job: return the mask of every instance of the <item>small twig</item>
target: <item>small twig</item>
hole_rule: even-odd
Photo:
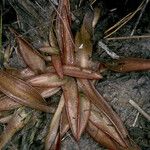
[[[123,19],[120,20],[119,22],[116,23],[115,25],[110,28],[105,32],[106,36],[104,38],[110,37],[109,36],[110,36],[119,30],[121,27],[124,26],[130,19],[132,17],[132,13],[129,13],[127,16],[124,17]],[[111,30],[112,30],[112,31]],[[110,31],[111,31],[111,32]],[[110,33],[109,33],[110,32]]]
[[[137,103],[132,100],[129,100],[129,102],[133,107],[139,111],[139,113],[141,113],[149,122],[150,120],[150,116],[139,107]]]
[[[112,40],[122,40],[135,39],[139,39],[143,38],[141,39],[146,38],[150,38],[150,35],[140,35],[142,36],[134,35],[136,36],[131,36],[117,37],[107,38],[105,39],[109,41]]]
[[[142,9],[141,8],[141,12],[137,20],[133,29],[131,33],[131,37],[133,35],[139,23],[144,12],[146,7],[149,2],[149,0],[146,0],[146,1]]]
[[[133,123],[132,127],[135,127],[136,124],[140,113],[138,112]]]
[[[108,55],[114,59],[118,59],[119,57],[119,55],[118,55],[109,49],[106,44],[105,44],[101,41],[99,41],[98,44],[98,46],[105,50]]]
[[[40,9],[44,12],[46,12],[46,11],[36,0],[35,2]]]
[[[144,0],[135,11],[130,13],[123,18],[114,25],[107,30],[106,29],[105,33],[106,37],[105,35],[104,39],[110,36],[116,32],[117,31],[128,22],[135,16],[135,14],[143,8]]]
[[[111,27],[104,32],[106,34],[121,24],[130,16],[133,14],[131,12],[124,17]]]

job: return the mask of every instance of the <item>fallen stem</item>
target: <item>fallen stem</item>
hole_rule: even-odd
[[[144,111],[141,109],[137,103],[130,99],[129,102],[132,106],[136,109],[149,121],[150,121],[150,115],[149,115]]]
[[[143,35],[139,36],[135,35],[136,36],[128,36],[118,37],[106,38],[107,41],[114,40],[126,40],[133,39],[137,39],[150,38],[150,35]]]
[[[140,113],[138,112],[133,123],[132,127],[135,127],[136,124]]]
[[[146,1],[142,9],[141,8],[141,12],[137,20],[133,29],[131,33],[131,37],[133,35],[139,23],[144,12],[146,7],[149,2],[149,0],[146,0]]]
[[[109,29],[105,31],[105,35],[104,39],[110,36],[116,32],[127,23],[135,16],[137,12],[141,10],[143,7],[144,2],[143,1],[135,11],[130,13],[123,18],[119,21],[113,26],[109,28]]]

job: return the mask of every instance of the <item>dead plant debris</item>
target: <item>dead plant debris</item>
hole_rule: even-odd
[[[11,149],[37,149],[53,150],[54,149],[61,149],[63,140],[69,137],[76,145],[76,149],[80,149],[79,143],[82,135],[86,132],[97,142],[108,149],[117,150],[137,150],[142,149],[131,138],[123,122],[117,114],[112,108],[109,103],[99,92],[95,86],[98,81],[103,81],[106,75],[111,73],[126,73],[138,71],[146,71],[150,70],[150,59],[129,57],[122,57],[108,48],[105,44],[101,42],[107,54],[111,57],[111,61],[93,61],[92,54],[94,49],[93,38],[95,28],[102,15],[102,7],[95,7],[96,1],[88,1],[89,6],[84,15],[79,29],[75,32],[72,27],[72,20],[73,16],[71,9],[70,0],[48,1],[42,6],[40,2],[35,1],[35,4],[30,1],[19,1],[17,4],[15,0],[9,0],[10,4],[13,6],[17,13],[21,11],[21,15],[17,15],[18,19],[19,28],[27,28],[26,32],[22,35],[18,28],[15,31],[16,24],[8,29],[8,37],[14,37],[15,41],[8,42],[4,48],[4,56],[3,67],[0,71],[0,121],[4,126],[0,135],[0,149],[6,148]],[[149,1],[143,1],[136,10],[130,13],[113,26],[106,31],[103,38],[107,40],[113,34],[120,29],[140,11],[142,12],[132,31],[132,35],[136,30],[144,11]],[[25,67],[20,69],[10,67],[10,59],[13,49],[17,50],[17,55],[23,59]],[[15,134],[21,134],[21,140],[20,144],[16,145],[17,141],[9,142]],[[136,108],[149,120],[149,115],[136,105]],[[80,7],[86,1],[80,1],[75,6]],[[31,22],[20,23],[22,19],[28,20],[30,18]],[[139,115],[138,114],[133,124],[135,128]],[[51,9],[47,12],[46,6],[49,2]],[[41,14],[35,9],[35,5],[41,10]],[[28,13],[24,14],[22,5]],[[51,20],[46,22],[44,26],[40,26],[46,20]],[[40,41],[37,45],[33,42]],[[28,33],[31,37],[25,37]],[[36,142],[33,141],[36,136]],[[146,142],[145,147],[149,144]],[[51,14],[47,17],[47,13]],[[17,132],[22,129],[22,132]]]

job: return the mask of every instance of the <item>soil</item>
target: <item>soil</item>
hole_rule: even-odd
[[[98,90],[109,103],[116,112],[117,112],[127,128],[130,134],[132,139],[140,146],[142,150],[150,150],[150,123],[140,113],[137,120],[135,124],[135,119],[138,113],[138,112],[128,101],[131,99],[137,103],[144,111],[150,114],[150,71],[143,72],[121,73],[117,73],[110,71],[103,74],[103,79],[97,82],[96,86]],[[93,60],[100,61],[104,60],[106,61],[110,61],[110,56],[107,55],[105,51],[98,46],[98,41],[104,42],[109,48],[119,56],[128,57],[134,57],[145,58],[150,59],[150,39],[136,39],[108,41],[103,39],[104,31],[131,11],[136,9],[135,8],[139,5],[141,1],[136,1],[134,7],[130,1],[126,1],[126,5],[123,1],[116,0],[112,6],[108,1],[96,2],[95,4],[103,9],[102,16],[97,25],[95,31],[93,39],[94,47]],[[4,10],[10,9],[4,16],[10,15],[10,10],[16,15],[14,9],[16,10],[19,23],[19,27],[17,23],[10,19],[12,22],[3,23],[4,29],[9,25],[20,29],[24,37],[29,39],[35,47],[39,47],[46,37],[48,30],[48,25],[50,25],[50,15],[53,9],[49,1],[38,0],[33,2],[29,1],[31,6],[28,8],[33,7],[36,12],[32,11],[30,15],[25,7],[25,3],[20,3],[16,0],[9,0],[6,4]],[[37,112],[37,120],[38,120],[36,124],[32,124],[24,129],[16,135],[15,135],[13,139],[4,149],[17,149],[26,150],[30,149],[43,150],[43,141],[47,126],[52,116],[44,113]],[[77,143],[73,138],[70,131],[65,136],[62,141],[62,150],[105,150],[97,143],[86,133],[82,136],[81,140]],[[89,7],[89,3],[84,1],[80,8],[77,8],[78,0],[72,1],[71,2],[72,9],[73,25],[73,30],[74,32],[79,29],[84,14]],[[140,22],[136,30],[135,35],[150,34],[150,13],[149,4],[146,9]],[[135,17],[124,26],[116,33],[112,37],[123,36],[130,36],[132,30],[139,15],[138,13]],[[20,68],[25,66],[21,58],[17,55],[15,50],[11,57],[9,62],[10,66]],[[59,94],[50,99],[55,103],[58,102]],[[5,35],[10,36],[6,34],[7,28],[4,33],[3,40],[3,45],[8,41]],[[109,11],[116,7],[116,11]],[[42,18],[37,22],[37,17]],[[22,5],[24,9],[19,9]],[[43,26],[42,22],[45,21]],[[121,5],[122,2],[125,5]],[[38,7],[42,5],[42,8]],[[121,10],[120,5],[122,8]]]

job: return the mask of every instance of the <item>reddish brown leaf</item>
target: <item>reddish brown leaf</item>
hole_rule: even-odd
[[[68,118],[67,117],[66,108],[64,107],[62,111],[60,123],[60,133],[61,137],[63,137],[67,131],[68,131],[70,127],[69,126]]]
[[[150,70],[150,61],[149,59],[133,58],[121,58],[123,59],[115,60],[110,64],[110,63],[107,64],[106,62],[105,66],[109,69],[116,72],[124,72],[139,71]]]
[[[66,84],[61,88],[63,88],[63,92],[65,101],[66,112],[67,112],[68,119],[72,133],[77,140],[78,138],[78,130],[79,132],[78,125],[78,121],[79,117],[78,115],[80,106],[79,105],[79,98],[77,86],[76,81],[72,78],[70,78]]]
[[[92,135],[93,140],[94,139],[102,145],[111,150],[119,150],[115,144],[109,136],[106,135],[108,134],[106,134],[101,130],[96,127],[93,122],[89,121],[88,124],[87,128],[86,128],[88,133],[89,133],[91,137]]]
[[[52,57],[52,63],[56,71],[60,78],[64,78],[63,77],[62,65],[61,58],[59,50],[57,43],[56,36],[55,38],[54,32],[51,28],[51,30],[49,34],[49,41],[50,45],[54,50],[55,52],[56,50],[57,54],[54,54],[50,57]]]
[[[3,110],[7,111],[5,110],[11,110],[21,107],[22,105],[14,101],[15,100],[11,98],[4,95],[1,97],[0,98],[0,111],[5,111]],[[36,88],[39,93],[40,93],[43,98],[47,98],[57,93],[60,89],[61,88]],[[51,106],[48,107],[52,108]]]
[[[84,95],[85,94],[80,92],[80,106],[78,114],[79,119],[78,120],[78,140],[79,140],[81,136],[84,131],[88,121],[90,113],[90,102],[86,96]]]
[[[74,42],[72,36],[71,28],[70,27],[71,24],[70,13],[71,15],[70,10],[70,5],[68,0],[60,0],[59,3],[58,11],[57,15],[56,24],[57,38],[60,49],[61,49],[63,62],[65,64],[70,64],[70,65],[74,63]]]
[[[100,110],[101,109],[99,109],[93,105],[92,104],[91,113],[89,120],[95,124],[98,128],[99,129],[101,130],[108,135],[115,141],[119,143],[121,146],[125,148],[126,146],[124,142],[116,130],[114,126],[110,121]]]
[[[65,103],[68,119],[68,121],[66,120],[61,128],[61,135],[65,133],[68,130],[67,125],[67,124],[69,120],[70,127],[74,136],[77,140],[79,140],[81,135],[83,132],[85,128],[89,117],[90,111],[90,103],[87,98],[83,93],[79,93],[81,94],[79,96],[78,93],[77,85],[74,79],[73,78],[69,78],[71,79],[63,86],[63,90],[65,99]],[[64,113],[63,115],[65,115]]]
[[[58,132],[54,142],[51,148],[51,150],[60,150],[61,148],[61,142],[60,133]]]
[[[101,75],[97,73],[92,71],[92,70],[87,69],[83,69],[79,67],[73,66],[69,66],[65,65],[64,64],[63,69],[64,74],[70,76],[79,78],[94,79],[100,79],[103,77]]]
[[[15,101],[23,105],[36,109],[43,111],[50,112],[54,112],[55,110],[51,108],[48,107],[45,101],[37,91],[37,90],[22,80],[15,77],[9,74],[4,71],[0,71],[0,90],[9,97],[11,98]]]
[[[43,87],[57,87],[61,86],[67,82],[67,77],[63,79],[60,79],[58,75],[53,73],[45,73],[47,74],[42,74],[31,78],[26,81],[32,85],[32,86]]]
[[[74,49],[75,49],[74,44],[73,37],[72,39],[72,34],[67,16],[67,11],[65,6],[63,9],[64,10],[62,14],[63,22],[64,22],[63,27],[63,53],[62,57],[65,64],[70,64],[68,65],[74,64],[75,60]]]
[[[84,69],[76,66],[64,65],[62,66],[63,72],[63,74],[69,76],[79,78],[94,79],[100,79],[103,77],[100,74],[89,69]],[[7,69],[6,71],[9,73],[22,79],[26,79],[32,77],[34,78],[35,74],[31,69],[27,68],[25,69],[18,70],[14,69]],[[46,70],[47,73],[54,73],[56,72],[53,66],[49,66],[51,67],[47,67]],[[99,64],[96,65],[97,67]],[[94,65],[95,67],[95,63]]]
[[[112,109],[108,104],[104,98],[100,95],[90,81],[89,81],[85,79],[80,79],[80,82],[83,87],[83,89],[82,87],[84,93],[89,97],[92,103],[102,111],[114,126],[116,130],[124,142],[126,146],[127,144],[128,146],[128,141],[126,141],[128,134],[128,133],[119,117],[118,116]]]
[[[16,32],[14,29],[10,29],[16,36],[19,47],[19,51],[25,62],[29,67],[30,68],[36,73],[43,73],[45,71],[46,67],[45,61],[44,60],[38,51],[29,44],[25,39],[21,38],[21,36],[17,33]]]
[[[87,127],[86,129],[89,134],[99,143],[105,147],[111,150],[140,150],[140,148],[134,143],[132,142],[134,141],[129,141],[132,143],[129,143],[128,147],[125,147],[125,148],[121,146],[113,139],[100,128],[99,127],[98,125],[93,122],[91,121],[93,120],[89,120],[88,123]]]
[[[80,106],[78,114],[78,134],[76,138],[78,139],[76,140],[79,140],[81,136],[84,131],[85,128],[87,124],[88,118],[89,120],[90,108],[90,103],[86,96],[82,93],[80,93]],[[60,128],[60,133],[62,138],[69,129],[69,123],[67,117],[66,110],[64,107],[61,117]]]
[[[94,79],[101,79],[102,77],[100,74],[89,69],[84,69],[80,67],[71,65],[64,65],[62,66],[63,68],[63,74],[69,76],[79,78]],[[48,68],[47,66],[46,72],[53,73],[55,73],[55,68],[54,70],[53,66],[49,66]]]
[[[45,71],[46,67],[45,62],[41,55],[25,40],[21,38],[17,37],[17,39],[19,46],[19,51],[25,62],[35,73],[43,73]]]
[[[60,121],[61,113],[64,106],[64,99],[63,94],[62,96],[59,103],[58,107],[53,117],[50,125],[48,131],[48,133],[45,140],[45,150],[47,150],[51,149],[52,146],[54,142],[57,135]]]
[[[63,52],[63,30],[64,26],[63,23],[64,25],[62,14],[63,8],[66,7],[67,14],[67,18],[70,26],[71,24],[71,18],[70,7],[69,0],[60,0],[59,3],[58,8],[56,12],[57,12],[56,23],[56,31],[57,41],[59,41],[58,43],[61,51],[63,54],[62,50]],[[67,26],[66,29],[67,31]]]
[[[60,55],[52,55],[51,57],[53,65],[57,73],[62,80],[63,77],[63,73],[62,66],[61,59]]]
[[[76,52],[76,61],[78,65],[84,68],[90,67],[89,66],[89,64],[92,53],[92,46],[93,48],[92,41],[92,37],[93,31],[92,26],[93,16],[94,16],[92,11],[89,10],[86,14],[83,21],[83,24],[80,31],[78,32],[77,33],[75,38]]]

